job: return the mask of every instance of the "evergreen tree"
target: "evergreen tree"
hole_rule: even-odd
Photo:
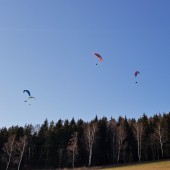
[[[110,150],[108,142],[108,122],[106,117],[104,117],[98,121],[98,128],[96,141],[95,150],[95,155],[94,153],[95,159],[95,165],[101,165],[108,164],[109,162],[108,151]]]

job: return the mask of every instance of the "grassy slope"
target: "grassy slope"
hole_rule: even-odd
[[[170,161],[161,161],[163,162],[148,163],[141,164],[135,165],[131,165],[119,167],[109,168],[104,168],[101,170],[170,170]]]

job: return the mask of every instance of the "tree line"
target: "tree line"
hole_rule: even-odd
[[[170,113],[156,114],[149,118],[145,113],[144,115],[138,119],[129,119],[120,116],[116,121],[113,117],[108,120],[106,117],[98,119],[97,115],[93,120],[86,122],[81,119],[75,121],[75,119],[70,120],[59,120],[55,123],[54,121],[48,122],[47,118],[41,125],[36,125],[28,124],[23,127],[17,126],[13,126],[9,128],[4,127],[0,129],[0,169],[4,170],[21,169],[30,169],[53,168],[75,167],[88,166],[98,166],[110,164],[131,163],[145,161],[151,161],[170,158]]]

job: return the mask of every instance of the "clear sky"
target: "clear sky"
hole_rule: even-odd
[[[0,127],[6,126],[19,125],[23,126],[27,123],[40,124],[46,119],[55,121],[75,118],[76,120],[81,118],[85,121],[91,121],[96,115],[100,118],[104,116],[109,119],[112,117],[117,119],[120,116],[127,116],[127,118],[138,118],[145,113],[149,116],[159,113],[166,113],[170,111],[170,16],[170,0],[74,0],[33,0],[25,1],[21,0],[9,1],[1,0],[0,3]],[[24,102],[28,96],[22,91],[27,88],[36,99],[29,105]],[[96,65],[98,59],[94,56],[94,52],[99,53],[103,58],[103,62]],[[133,75],[136,70],[140,70],[140,74],[136,79]]]

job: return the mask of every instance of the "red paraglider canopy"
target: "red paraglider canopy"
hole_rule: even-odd
[[[100,54],[96,53],[94,53],[95,57],[96,55],[97,57],[98,58],[101,63],[103,59]]]

